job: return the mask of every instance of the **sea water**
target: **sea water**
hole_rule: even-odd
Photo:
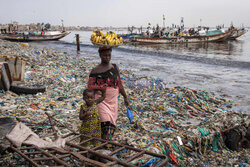
[[[168,45],[164,44],[150,45],[126,44],[117,48],[114,48],[112,52],[112,63],[118,64],[121,69],[129,69],[138,75],[151,76],[156,78],[160,78],[166,83],[167,87],[183,86],[198,90],[206,90],[214,92],[216,95],[233,100],[236,106],[233,106],[236,111],[250,113],[250,33],[248,32],[237,40],[221,43],[182,44],[174,44]],[[58,41],[40,42],[32,43],[32,45],[36,45],[39,47],[46,47],[55,49],[59,51],[65,52],[69,55],[76,56],[81,56],[91,58],[93,62],[100,62],[97,48],[93,46],[90,40],[91,31],[72,31],[69,35]],[[75,34],[79,34],[81,45],[80,44],[81,51],[76,53]]]

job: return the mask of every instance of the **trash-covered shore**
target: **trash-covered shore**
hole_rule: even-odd
[[[214,96],[213,92],[209,92],[205,90],[194,90],[183,87],[167,88],[163,82],[159,79],[151,77],[137,76],[128,70],[121,70],[121,76],[124,80],[124,84],[131,103],[131,109],[134,113],[135,117],[132,124],[126,116],[126,109],[123,103],[123,99],[119,95],[119,117],[117,123],[117,129],[114,139],[117,142],[167,155],[169,158],[169,166],[173,165],[188,166],[249,166],[249,149],[237,148],[236,152],[226,148],[223,136],[224,131],[236,127],[246,132],[249,124],[249,117],[241,113],[230,110],[233,104],[232,100]],[[87,78],[91,69],[97,64],[90,63],[88,59],[81,57],[73,57],[55,50],[44,49],[40,49],[18,43],[4,41],[0,40],[0,55],[13,56],[18,56],[26,59],[25,76],[25,83],[29,85],[46,85],[46,93],[39,93],[35,95],[18,95],[14,93],[1,91],[0,96],[0,107],[1,117],[10,117],[19,120],[32,128],[41,137],[51,140],[48,135],[49,124],[45,111],[75,130],[80,123],[78,117],[80,105],[83,103],[82,98],[82,91],[86,86]],[[136,159],[133,163],[138,166],[141,164],[150,163],[149,159]],[[129,156],[129,153],[124,152],[120,157]],[[62,134],[66,134],[67,129],[58,131]],[[10,153],[5,159],[12,158]]]

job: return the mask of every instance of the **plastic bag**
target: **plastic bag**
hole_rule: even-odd
[[[127,116],[129,119],[131,124],[133,121],[134,115],[132,111],[127,107]]]

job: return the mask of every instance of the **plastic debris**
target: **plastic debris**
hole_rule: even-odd
[[[129,119],[131,124],[133,121],[134,115],[132,111],[127,107],[127,116]]]
[[[123,100],[119,96],[119,111],[119,115],[117,123],[117,128],[113,140],[138,148],[143,148],[150,151],[167,155],[169,158],[169,166],[230,166],[237,164],[241,166],[245,166],[249,165],[249,149],[244,149],[240,148],[236,151],[229,150],[224,143],[223,132],[238,125],[240,133],[246,132],[249,122],[249,115],[231,109],[230,106],[235,105],[231,100],[224,97],[218,97],[212,92],[204,90],[195,90],[184,87],[167,88],[161,79],[148,76],[137,76],[129,70],[121,70],[121,76],[124,80],[124,86],[130,100],[130,107],[129,111],[124,107]],[[17,119],[33,129],[33,131],[41,137],[52,138],[50,135],[52,131],[50,124],[45,114],[47,112],[52,115],[55,119],[59,120],[58,127],[62,124],[66,125],[76,131],[81,122],[78,118],[79,110],[82,103],[82,90],[86,88],[88,76],[91,70],[97,63],[92,60],[81,57],[74,57],[54,50],[37,48],[31,46],[23,47],[19,44],[14,42],[9,42],[0,40],[0,54],[2,55],[22,57],[26,59],[25,76],[23,80],[33,86],[42,85],[46,85],[46,92],[32,95],[18,95],[14,93],[2,91],[0,93],[0,117],[9,117]],[[156,160],[151,157],[141,157],[134,160],[133,164],[140,165],[156,165],[160,160]],[[6,157],[1,159],[8,161],[15,159],[10,152]],[[60,134],[65,134],[70,131],[66,128],[58,129]],[[125,156],[131,156],[128,152],[120,153],[120,157]],[[133,117],[127,115],[127,112],[132,113],[134,112]],[[133,118],[129,122],[127,118]]]

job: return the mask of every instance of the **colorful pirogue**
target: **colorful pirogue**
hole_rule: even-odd
[[[31,33],[25,34],[25,33],[7,34],[0,34],[0,39],[12,41],[24,42],[37,41],[45,41],[58,40],[64,37],[70,33],[65,31],[60,32],[54,31],[56,32],[49,32],[45,34],[38,33],[40,34]]]
[[[167,44],[186,43],[191,43],[210,42],[219,42],[228,40],[234,31],[235,30],[231,30],[224,33],[215,34],[211,35],[202,35],[184,36],[172,36],[168,37],[168,36],[159,37],[155,37],[137,36],[131,37],[131,41],[133,42],[146,43],[153,44],[151,43],[160,44]]]
[[[174,33],[169,32],[165,33],[161,31],[154,31],[154,32],[150,34],[148,30],[146,33],[136,34],[123,34],[117,35],[122,37],[126,40],[124,41],[134,42],[142,44],[171,44],[192,43],[213,42],[221,42],[230,40],[234,40],[245,34],[247,30],[243,28],[231,28],[227,30],[220,29],[212,30],[205,30],[195,31],[192,33],[186,31],[182,32]]]

